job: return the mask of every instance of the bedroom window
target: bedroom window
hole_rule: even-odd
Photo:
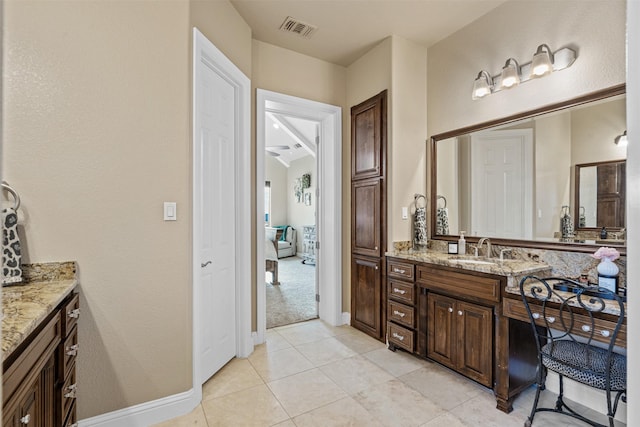
[[[264,199],[265,203],[264,207],[265,217],[264,215],[265,222],[265,226],[270,226],[271,215],[270,214],[271,208],[270,210],[271,202],[271,190],[270,181],[265,181],[264,194]]]

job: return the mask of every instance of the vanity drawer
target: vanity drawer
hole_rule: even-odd
[[[503,315],[515,319],[529,323],[530,321],[527,311],[522,300],[509,298],[503,299]],[[595,332],[592,339],[608,343],[608,339],[600,335],[604,331],[612,332],[615,329],[616,323],[605,319],[594,318]],[[575,323],[574,332],[579,335],[588,336],[589,332],[582,332],[583,327],[587,328],[591,326],[591,322],[588,315],[573,314]],[[623,323],[616,339],[616,345],[626,347],[626,323]],[[536,323],[541,326],[546,326],[544,319],[542,319],[542,306],[531,305],[532,314],[540,316]],[[559,322],[559,310],[551,308],[546,308],[546,316],[556,318],[555,322]]]
[[[73,365],[70,371],[70,374],[64,383],[61,389],[61,414],[66,418],[71,410],[72,406],[76,399],[77,391],[76,374],[75,365]]]
[[[388,320],[398,323],[400,323],[408,327],[413,328],[415,327],[415,323],[414,308],[405,305],[394,301],[388,301],[388,312],[387,314]]]
[[[62,336],[65,338],[77,323],[79,316],[80,312],[79,303],[79,295],[77,292],[61,309],[62,317]]]
[[[409,281],[414,281],[414,265],[410,263],[403,262],[395,260],[388,260],[388,269],[387,273],[389,277],[401,278],[401,279]]]
[[[414,340],[415,332],[403,327],[390,322],[387,322],[387,338],[389,342],[396,346],[404,349],[410,352],[414,352]]]
[[[440,291],[452,296],[469,297],[495,302],[500,302],[501,279],[466,273],[461,273],[430,266],[418,266],[416,273],[416,281],[420,283],[425,284],[428,289]]]
[[[415,301],[415,285],[412,283],[408,283],[395,280],[391,279],[388,279],[388,294],[389,298],[407,303],[413,305],[414,305]]]
[[[61,372],[63,372],[63,378],[67,378],[68,375],[71,369],[74,365],[77,356],[78,350],[78,329],[77,327],[72,330],[68,336],[64,341],[63,345],[60,346],[60,350],[59,359],[62,364],[61,368]]]

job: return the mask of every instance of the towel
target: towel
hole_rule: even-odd
[[[282,233],[279,240],[282,241],[286,241],[286,237],[287,229],[291,226],[285,225],[281,225],[279,226],[273,226],[273,228],[280,230],[282,230]]]
[[[416,207],[414,215],[414,244],[421,246],[427,246],[427,237],[426,214],[426,207]]]
[[[448,235],[449,233],[448,212],[448,208],[437,208],[436,213],[436,235]]]
[[[17,211],[13,208],[7,208],[2,211],[2,220],[4,226],[2,232],[3,242],[2,265],[2,285],[8,284],[17,283],[22,281],[21,254],[21,247],[17,229],[18,223]]]

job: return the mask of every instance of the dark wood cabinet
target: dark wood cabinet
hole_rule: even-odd
[[[352,185],[352,216],[353,220],[352,233],[352,253],[362,255],[377,257],[381,257],[381,241],[382,237],[380,232],[381,210],[381,180],[376,178],[359,181],[355,181]]]
[[[351,198],[351,322],[352,326],[382,341],[385,337],[386,314],[386,283],[384,254],[386,250],[386,136],[387,94],[383,92],[351,108],[351,159],[352,163]]]
[[[3,426],[20,427],[28,426],[47,427],[56,427],[66,425],[65,420],[75,419],[75,405],[66,402],[75,403],[75,357],[77,353],[77,340],[78,294],[70,296],[48,316],[18,348],[6,358],[3,364]]]
[[[626,191],[625,186],[626,162],[620,162],[614,163],[611,162],[597,166],[597,215],[596,224],[598,228],[604,227],[625,228],[625,195]]]
[[[379,258],[370,258],[353,255],[352,260],[351,306],[352,316],[351,325],[356,328],[373,336],[378,338],[382,332],[382,321],[380,315],[382,308],[381,262]]]

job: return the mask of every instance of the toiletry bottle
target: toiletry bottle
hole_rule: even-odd
[[[603,239],[607,239],[608,235],[608,234],[605,227],[603,226],[600,232],[600,239],[605,240]]]
[[[460,231],[460,237],[458,241],[458,254],[464,255],[465,253],[466,255],[466,239],[465,241],[464,235],[465,231]]]

